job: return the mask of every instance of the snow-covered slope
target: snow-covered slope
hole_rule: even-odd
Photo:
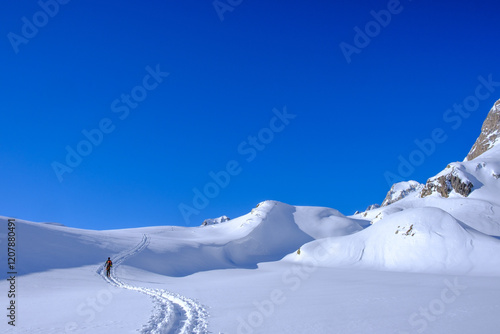
[[[261,203],[247,215],[218,224],[191,228],[170,226],[104,231],[89,231],[15,219],[18,238],[17,256],[19,260],[17,270],[23,283],[21,295],[25,297],[22,311],[27,322],[23,322],[16,329],[0,327],[1,332],[55,333],[64,332],[68,328],[77,333],[129,333],[141,328],[141,333],[208,333],[205,306],[188,296],[179,295],[162,287],[152,289],[149,277],[182,277],[208,271],[215,272],[219,269],[256,268],[258,263],[278,260],[316,238],[346,235],[363,230],[357,221],[343,216],[337,210],[313,207],[297,207],[274,201],[266,201]],[[109,255],[117,267],[110,279],[104,278],[103,264]],[[114,301],[121,303],[119,307],[113,308],[121,315],[113,315],[113,310],[105,306]],[[0,230],[0,245],[6,245],[7,237],[5,228]],[[43,305],[48,302],[54,305],[48,313],[43,310]],[[143,307],[148,296],[154,303],[149,307]],[[0,222],[4,228],[7,224],[7,217],[1,217]],[[131,277],[131,281],[118,279],[114,276]],[[7,288],[5,280],[0,283],[0,288]],[[141,310],[135,312],[134,305],[142,306]],[[3,252],[0,261],[8,262]],[[66,293],[71,299],[61,300]],[[133,303],[127,308],[127,300]],[[36,324],[30,321],[38,318]],[[106,319],[113,319],[111,324]]]
[[[22,260],[17,272],[21,275],[55,269],[74,268],[99,263],[108,254],[118,253],[136,243],[141,238],[137,232],[124,230],[117,233],[110,231],[101,231],[83,230],[50,224],[30,222],[16,219],[16,227],[18,238],[17,258]],[[7,228],[3,228],[0,232],[0,245],[7,246]],[[7,217],[0,217],[1,226],[7,226]],[[6,255],[3,251],[0,255],[2,263]]]
[[[217,218],[213,218],[205,219],[202,224],[202,226],[213,225],[222,223],[230,220],[230,218],[224,215],[224,216],[219,217]]]
[[[19,235],[31,242],[23,243],[19,250],[19,257],[24,259],[19,273],[26,274],[60,268],[71,268],[97,264],[109,255],[118,253],[135,245],[144,233],[151,234],[151,241],[140,257],[132,258],[126,263],[137,268],[160,274],[172,276],[185,276],[199,271],[228,268],[257,268],[257,263],[278,260],[287,254],[296,250],[305,243],[320,238],[351,234],[363,229],[357,221],[346,217],[334,209],[311,207],[297,207],[274,201],[266,201],[261,203],[248,214],[219,224],[188,228],[174,226],[102,231],[89,231],[59,226],[16,220]],[[6,240],[6,228],[0,232],[1,242]],[[1,217],[2,224],[7,224],[7,217]]]
[[[220,224],[189,228],[170,226],[107,231],[89,231],[16,220],[19,236],[19,299],[19,320],[15,329],[0,323],[1,333],[137,333],[267,333],[332,333],[385,333],[399,329],[419,330],[413,323],[403,321],[420,305],[433,298],[434,286],[457,279],[442,275],[475,275],[475,279],[460,278],[460,284],[469,288],[468,297],[453,305],[452,310],[466,310],[468,315],[459,322],[451,320],[437,324],[436,331],[482,326],[491,329],[499,325],[481,309],[471,308],[471,300],[491,310],[500,296],[500,287],[496,288],[500,265],[498,258],[490,255],[500,251],[500,243],[498,239],[471,229],[440,208],[409,208],[411,200],[434,204],[455,199],[430,196],[424,199],[406,198],[386,207],[372,210],[390,214],[372,225],[366,220],[346,217],[334,209],[311,207],[297,207],[274,201],[263,202],[249,214]],[[109,255],[115,263],[112,279],[103,279],[103,263]],[[477,216],[488,208],[473,205],[477,212],[470,215],[487,225],[485,218]],[[420,276],[383,275],[386,270],[416,273]],[[0,233],[0,245],[6,242],[5,228]],[[7,291],[7,280],[0,281],[0,290]],[[496,275],[494,281],[477,275]],[[455,198],[464,203],[472,198]],[[423,272],[431,272],[433,276],[421,276]],[[332,311],[342,318],[331,318]],[[6,225],[6,218],[1,218],[0,223]]]
[[[356,220],[346,218],[336,210],[323,208],[299,208],[275,201],[266,201],[261,203],[248,214],[220,224],[194,228],[173,228],[169,232],[168,228],[162,233],[156,233],[148,248],[144,253],[144,257],[133,259],[128,263],[138,268],[169,276],[185,276],[199,271],[230,268],[256,268],[258,263],[278,260],[287,254],[296,250],[303,244],[320,237],[344,235],[356,232],[362,229]],[[168,256],[164,256],[166,251],[170,252]]]
[[[448,213],[461,223],[488,235],[500,236],[500,146],[498,144],[472,161],[455,162],[448,165],[444,170],[428,180],[424,188],[390,205],[386,206],[353,216],[353,218],[364,219],[376,223],[388,217],[393,214],[413,208],[420,208],[431,207],[438,208]]]
[[[468,297],[448,307],[468,314],[459,321],[452,319],[436,324],[436,332],[481,326],[488,329],[497,328],[499,324],[483,311],[493,309],[500,295],[500,288],[495,285],[499,275],[500,259],[490,255],[500,252],[500,241],[468,227],[443,210],[436,208],[399,208],[371,226],[370,221],[346,217],[334,209],[311,207],[297,207],[274,201],[265,201],[247,215],[219,224],[191,228],[168,226],[108,231],[89,231],[16,220],[19,236],[19,290],[20,318],[15,329],[0,323],[1,333],[138,333],[274,333],[332,333],[388,333],[397,329],[414,331],[424,328],[404,319],[434,296],[434,287],[450,281],[461,289],[468,288]],[[116,263],[111,279],[103,278],[103,264],[108,255]],[[450,201],[454,198],[429,197],[418,201]],[[387,211],[411,199],[406,198],[379,210]],[[460,281],[447,275],[476,275],[474,279],[460,276]],[[4,244],[6,236],[3,228],[0,232],[0,244]],[[418,274],[384,274],[387,270]],[[1,291],[8,291],[5,279],[0,285]],[[477,275],[496,275],[493,281]],[[469,306],[478,304],[485,305],[483,309]],[[434,273],[429,276],[421,276],[424,272]],[[0,223],[5,224],[7,218],[1,218]],[[456,200],[470,201],[469,197]],[[331,317],[332,312],[342,317]],[[485,303],[486,296],[492,300]]]
[[[318,251],[328,252],[329,256],[317,261],[318,265],[329,266],[350,266],[361,267],[379,270],[393,270],[398,271],[447,273],[500,275],[500,258],[490,255],[500,253],[500,240],[496,238],[486,235],[461,224],[449,214],[439,208],[419,208],[405,210],[393,214],[362,231],[353,235],[336,238],[330,238],[313,241],[302,247],[302,254],[292,254],[284,259],[296,262],[304,262],[313,261]]]

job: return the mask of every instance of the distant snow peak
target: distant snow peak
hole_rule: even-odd
[[[224,215],[218,218],[210,219],[203,220],[205,221],[202,224],[202,226],[213,225],[223,223],[230,220],[230,218]]]
[[[364,211],[368,211],[373,210],[381,207],[380,206],[379,204],[373,204],[369,206],[368,206],[366,210]]]
[[[409,181],[405,182],[400,182],[393,185],[387,194],[381,206],[387,206],[400,200],[404,198],[413,193],[420,191],[423,187],[423,185],[416,181]]]
[[[448,165],[446,169],[434,177],[430,178],[421,192],[421,198],[424,198],[433,194],[439,194],[441,197],[448,198],[452,191],[464,197],[468,197],[471,192],[472,192],[474,185],[470,180],[463,164],[459,163],[454,163],[449,165]]]
[[[486,119],[483,124],[480,135],[473,146],[464,161],[470,161],[476,158],[498,144],[500,141],[500,100],[498,100],[488,114]]]

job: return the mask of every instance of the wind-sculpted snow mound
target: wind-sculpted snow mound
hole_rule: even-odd
[[[172,276],[183,276],[206,270],[233,268],[256,268],[259,262],[276,261],[308,242],[320,238],[350,234],[363,229],[356,221],[345,217],[336,210],[324,208],[304,207],[297,207],[274,201],[266,201],[261,203],[248,214],[238,218],[218,224],[199,227],[188,227],[164,226],[121,230],[101,231],[82,230],[67,227],[16,220],[19,237],[18,256],[24,260],[19,272],[25,274],[61,268],[73,268],[104,263],[108,256],[119,253],[134,246],[146,232],[151,237],[151,243],[138,255],[130,258],[123,264],[157,273]],[[7,238],[5,232],[0,231],[0,243]],[[0,217],[0,221],[7,222],[7,218]]]
[[[267,201],[260,204],[253,213],[255,217],[247,220],[242,224],[256,224],[255,228],[247,235],[242,238],[232,241],[223,246],[224,252],[229,261],[238,267],[256,267],[256,263],[278,260],[292,251],[296,250],[304,243],[314,240],[311,236],[301,230],[295,222],[294,217],[295,207],[276,202]]]
[[[290,252],[296,250],[305,243],[316,239],[335,236],[348,235],[363,229],[356,221],[344,217],[338,210],[316,207],[297,207],[274,201],[267,201],[260,204],[254,212],[256,216],[261,218],[260,223],[245,237],[231,242],[223,247],[230,261],[239,266],[255,265],[259,262],[278,260]]]
[[[416,272],[455,273],[500,274],[500,258],[491,255],[500,253],[500,240],[486,235],[461,225],[457,220],[443,210],[435,208],[419,208],[417,209],[408,209],[403,212],[393,214],[364,230],[358,233],[347,236],[314,241],[303,246],[300,254],[291,254],[286,257],[285,261],[308,262],[312,261],[321,266],[350,266],[384,270]],[[317,256],[326,252],[329,256]]]
[[[258,263],[279,260],[289,253],[296,250],[306,243],[319,238],[349,234],[363,229],[356,221],[345,217],[336,210],[323,208],[297,207],[274,201],[266,201],[261,203],[248,214],[223,223],[196,228],[183,229],[173,233],[156,234],[152,238],[150,246],[140,256],[130,259],[127,264],[143,269],[170,276],[185,276],[200,271],[231,268],[256,268]]]
[[[361,221],[352,219],[346,217],[337,210],[329,208],[317,207],[305,207],[297,206],[294,214],[294,218],[299,228],[315,239],[319,239],[329,237],[342,236],[352,234],[362,230],[367,224],[360,225]]]

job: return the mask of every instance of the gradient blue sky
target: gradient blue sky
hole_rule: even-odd
[[[483,91],[468,118],[445,112],[456,104],[473,102],[480,76],[500,82],[498,1],[458,1],[402,0],[397,7],[393,1],[219,1],[230,9],[219,15],[211,1],[156,1],[132,2],[70,1],[55,8],[53,0],[45,1],[53,17],[41,13],[41,5],[35,1],[18,0],[3,4],[0,22],[1,43],[0,156],[0,215],[36,221],[58,222],[72,227],[103,229],[156,225],[199,225],[204,219],[226,215],[234,217],[247,213],[261,200],[272,199],[292,204],[334,207],[347,215],[382,201],[389,188],[385,172],[397,173],[401,157],[408,158],[418,148],[414,140],[426,140],[439,127],[446,137],[406,178],[424,182],[444,168],[447,163],[463,159],[477,137],[489,109],[500,96],[500,87]],[[107,119],[112,129],[72,171],[58,178],[53,167],[55,161],[66,165],[67,146],[75,149],[86,138],[81,131],[94,129]],[[240,167],[218,194],[196,209],[193,204],[194,188],[202,190],[211,180],[209,173],[223,171],[231,160]],[[395,12],[386,26],[370,32],[373,37],[354,53],[349,64],[340,47],[341,43],[355,44],[355,27],[377,29],[372,13],[389,8]],[[141,94],[145,77],[148,87],[156,86],[133,108],[120,101],[122,95]],[[274,120],[273,108],[282,111],[285,106],[288,113],[297,116],[284,127]],[[268,143],[251,154],[249,137],[260,134]],[[147,67],[170,73],[157,85],[148,75]],[[185,220],[178,207],[181,203],[198,210]],[[36,20],[38,32],[23,26]],[[278,131],[270,135],[270,121]]]

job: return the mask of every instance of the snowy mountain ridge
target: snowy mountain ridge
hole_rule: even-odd
[[[423,185],[415,181],[401,182],[392,186],[381,207],[373,206],[366,212],[348,217],[333,209],[325,208],[294,206],[275,201],[264,201],[246,215],[230,220],[225,216],[215,219],[206,219],[204,226],[198,228],[176,227],[157,227],[133,229],[123,233],[112,231],[85,231],[49,224],[41,224],[19,221],[28,234],[43,239],[45,243],[31,242],[20,251],[21,257],[26,258],[24,274],[58,268],[64,268],[70,263],[77,265],[88,265],[102,252],[113,253],[130,244],[129,239],[135,233],[154,235],[149,245],[142,253],[146,260],[140,257],[131,258],[127,263],[135,268],[173,277],[180,277],[203,271],[228,268],[256,268],[260,262],[277,261],[308,243],[330,238],[337,238],[336,243],[345,243],[344,250],[359,249],[352,241],[357,239],[356,235],[365,236],[363,240],[371,240],[370,233],[377,233],[376,241],[383,245],[385,239],[394,236],[377,234],[387,230],[375,226],[382,224],[393,224],[394,217],[407,222],[420,232],[411,244],[416,248],[421,242],[431,248],[430,241],[424,236],[433,234],[432,222],[440,224],[439,218],[451,222],[441,228],[454,230],[456,225],[482,233],[491,245],[499,241],[494,238],[500,235],[500,145],[494,145],[473,160],[451,163],[443,171],[432,177]],[[364,264],[370,251],[383,252],[377,255],[373,254],[373,259],[384,259],[391,250],[379,247],[364,250]],[[386,262],[369,264],[380,269],[397,270],[397,266],[385,267]],[[434,264],[437,258],[421,253],[431,267],[439,268]],[[487,118],[492,119],[498,113],[500,102],[497,102]],[[44,259],[50,258],[53,253],[62,254],[60,260],[48,262]],[[165,252],[176,252],[176,258],[164,257]],[[482,127],[492,133],[499,130],[488,125]],[[80,249],[84,249],[89,256],[80,256]],[[441,269],[446,270],[450,265],[442,263]],[[433,246],[442,249],[444,245],[437,243]],[[446,249],[447,252],[457,252],[459,249]],[[407,211],[412,213],[409,217],[404,216]],[[419,209],[422,217],[416,218]],[[453,238],[455,231],[448,234]],[[106,242],[100,240],[104,235]]]
[[[430,282],[436,287],[435,277],[459,277],[470,286],[486,284],[486,291],[475,292],[479,301],[495,292],[499,296],[484,307],[496,308],[499,297],[500,257],[491,255],[500,253],[500,149],[495,121],[500,105],[497,101],[470,156],[462,162],[454,162],[423,184],[413,181],[398,183],[392,186],[381,206],[371,206],[365,212],[347,216],[332,208],[297,206],[271,200],[261,202],[247,214],[230,220],[226,216],[206,220],[206,225],[195,227],[163,226],[103,231],[77,229],[56,224],[37,223],[14,219],[20,237],[16,255],[22,260],[16,269],[23,280],[22,295],[29,297],[23,309],[23,319],[37,319],[25,322],[15,329],[0,327],[4,333],[66,333],[68,328],[77,333],[130,333],[232,333],[329,333],[333,327],[344,333],[367,333],[376,326],[378,333],[394,332],[394,323],[407,327],[404,318],[429,301],[420,299],[420,281]],[[365,323],[357,316],[355,329],[349,319],[365,306],[369,309],[389,307],[394,304],[408,312],[391,317],[390,324],[377,318]],[[485,317],[475,304],[471,309],[468,297],[456,307],[469,310],[474,324],[487,322],[493,333],[498,327],[490,317]],[[102,264],[109,255],[115,263],[111,277],[106,278]],[[464,325],[454,319],[442,321],[447,327],[437,332],[446,332],[450,328],[461,330]],[[7,227],[0,230],[0,245],[7,246]],[[341,299],[335,310],[339,316],[332,320],[330,308]],[[308,294],[314,295],[313,302],[304,309],[303,302],[309,298]],[[7,292],[7,280],[2,280],[0,288]],[[5,226],[9,218],[0,216],[0,223]],[[0,260],[7,264],[6,252],[2,252]],[[406,306],[412,298],[417,301],[410,309]],[[376,290],[381,287],[383,294],[378,296]],[[429,295],[432,302],[435,288]],[[376,280],[377,289],[371,289]],[[362,289],[355,299],[351,297]],[[52,307],[46,312],[48,302]]]

